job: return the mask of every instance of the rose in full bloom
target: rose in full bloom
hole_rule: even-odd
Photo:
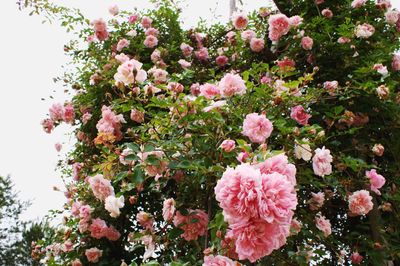
[[[326,89],[330,95],[334,95],[336,90],[338,86],[338,81],[334,80],[335,81],[325,81],[323,84],[324,89]]]
[[[391,25],[395,25],[398,20],[399,20],[400,16],[400,12],[397,10],[390,10],[386,12],[385,15],[386,22]]]
[[[116,48],[118,52],[123,51],[121,50],[127,47],[129,47],[130,43],[129,41],[124,38],[120,40],[119,41],[117,44],[117,48]]]
[[[314,174],[321,176],[330,175],[332,172],[332,166],[331,164],[333,160],[333,158],[330,153],[330,150],[323,147],[322,149],[318,148],[315,150],[315,154],[312,159],[313,163],[313,166]]]
[[[236,266],[236,263],[227,257],[219,255],[215,256],[211,255],[204,257],[204,264],[203,262],[202,266]]]
[[[235,141],[233,140],[227,139],[223,141],[219,147],[225,151],[226,152],[230,152],[235,149]]]
[[[351,7],[354,8],[358,8],[362,6],[366,3],[367,0],[353,0],[352,4],[351,2]]]
[[[325,200],[325,194],[323,192],[319,192],[317,193],[311,192],[311,195],[312,197],[308,202],[311,210],[317,210],[321,208],[322,207]]]
[[[185,43],[182,43],[180,46],[180,48],[182,52],[185,57],[189,57],[193,51],[193,47],[192,47],[189,45]]]
[[[358,252],[355,252],[351,254],[350,259],[353,264],[357,265],[361,263],[363,259],[363,255],[362,257]]]
[[[370,37],[374,34],[375,30],[375,28],[371,25],[367,23],[366,23],[356,26],[355,31],[355,36],[359,38],[366,39]]]
[[[136,218],[137,222],[143,227],[149,230],[152,230],[154,221],[150,214],[147,213],[143,211],[141,211],[137,213]]]
[[[264,114],[250,113],[252,114],[247,114],[245,119],[243,123],[243,129],[242,134],[248,137],[252,142],[261,144],[264,143],[267,138],[271,135],[273,128],[273,127],[272,123],[268,120]]]
[[[124,84],[124,85],[128,85],[132,84],[136,82],[142,83],[143,82],[147,79],[147,74],[145,70],[141,69],[143,64],[136,60],[132,59],[123,63],[118,67],[117,72],[114,76],[116,83],[120,82]]]
[[[197,209],[195,210],[188,210],[189,214],[186,216],[182,215],[179,211],[177,211],[173,220],[174,226],[178,227],[185,232],[180,236],[186,240],[186,241],[197,240],[199,236],[205,235],[207,231],[208,221],[208,215],[202,210]]]
[[[144,43],[145,46],[149,48],[153,48],[158,45],[158,41],[157,37],[156,37],[152,35],[148,35],[145,40]]]
[[[50,134],[54,127],[54,123],[52,119],[45,119],[41,121],[41,126],[42,124],[43,129],[46,133]]]
[[[220,90],[216,85],[209,83],[207,83],[200,86],[200,95],[205,97],[208,99],[210,99],[216,96],[220,95]]]
[[[113,241],[117,241],[120,237],[121,235],[118,230],[117,230],[112,226],[108,227],[105,231],[104,238],[105,236],[108,240]]]
[[[308,123],[308,121],[311,117],[311,115],[306,113],[304,109],[301,105],[297,105],[299,106],[292,107],[290,117],[302,125],[307,125]]]
[[[295,165],[289,163],[288,161],[288,157],[283,153],[276,155],[269,158],[254,167],[259,168],[261,173],[263,174],[267,174],[278,173],[284,176],[293,186],[296,185],[296,169]]]
[[[175,212],[175,200],[172,198],[168,198],[170,199],[165,199],[163,203],[163,218],[165,221],[169,221],[172,220],[173,217]]]
[[[91,188],[95,197],[100,200],[103,201],[109,196],[114,196],[114,189],[112,185],[111,184],[110,180],[105,179],[102,174],[98,174],[92,177],[89,177],[88,181]]]
[[[242,32],[241,35],[242,40],[247,41],[245,42],[250,42],[250,40],[256,37],[256,35],[255,31],[251,30],[246,30]]]
[[[209,57],[208,49],[205,47],[200,48],[199,50],[195,51],[195,55],[198,60],[202,61],[206,61]]]
[[[274,14],[269,17],[268,22],[269,28],[268,26],[269,32],[269,37],[271,41],[278,41],[282,36],[287,34],[289,32],[290,26],[290,21],[288,17],[286,15],[282,14]]]
[[[152,23],[152,19],[146,16],[143,16],[141,22],[141,24],[145,29],[150,28]]]
[[[315,219],[316,227],[323,232],[324,236],[326,237],[330,235],[332,231],[331,230],[331,225],[330,221],[323,216],[319,214],[318,214]]]
[[[91,237],[98,239],[99,239],[105,236],[106,231],[108,228],[108,227],[105,221],[99,218],[93,219],[89,227],[89,230],[91,234]]]
[[[232,16],[232,22],[234,27],[238,30],[242,30],[246,28],[248,24],[248,17],[243,13],[234,13]]]
[[[385,149],[383,145],[381,144],[375,144],[372,149],[372,151],[375,155],[380,157],[381,155],[382,157]]]
[[[110,214],[110,216],[115,218],[119,216],[120,214],[120,209],[124,207],[124,198],[121,194],[121,196],[117,198],[115,196],[111,195],[105,199],[105,208]]]
[[[387,67],[381,64],[375,64],[373,67],[373,69],[377,71],[377,72],[383,76],[387,76],[388,74],[388,72]]]
[[[381,192],[378,190],[383,187],[386,181],[385,177],[377,173],[378,172],[374,169],[373,169],[369,171],[366,171],[366,177],[369,179],[370,183],[370,189],[376,193],[377,195],[381,195]]]
[[[252,51],[256,52],[260,52],[264,49],[265,43],[264,39],[260,38],[252,38],[250,41],[250,47]]]
[[[98,20],[94,20],[92,23],[95,33],[96,38],[100,41],[104,41],[104,40],[108,39],[109,34],[107,30],[107,26],[104,20],[102,19],[96,19]]]
[[[89,262],[96,263],[100,260],[99,259],[102,255],[102,250],[100,250],[97,248],[89,248],[91,249],[86,249],[85,254]]]
[[[313,46],[313,39],[308,36],[304,36],[301,40],[301,45],[304,50],[311,50]]]
[[[177,62],[181,65],[182,68],[187,69],[190,67],[191,67],[191,62],[189,62],[183,59],[181,59]]]
[[[331,18],[333,17],[333,12],[328,8],[326,8],[322,10],[321,13],[324,17]]]
[[[393,54],[392,63],[392,69],[395,71],[400,71],[400,54],[395,54],[394,56]]]
[[[295,16],[291,16],[289,19],[290,26],[295,28],[299,26],[303,21],[303,18],[299,17],[301,16],[296,15]]]
[[[356,215],[365,215],[371,211],[373,207],[372,197],[371,197],[369,192],[366,190],[360,190],[354,192],[349,196],[348,201],[349,207],[351,214]]]
[[[244,94],[246,90],[246,86],[244,80],[238,74],[234,74],[228,73],[222,78],[218,84],[218,88],[220,89],[221,95],[225,97],[229,97],[234,95],[236,94],[240,95]]]
[[[49,113],[50,117],[54,122],[58,122],[63,120],[64,114],[64,106],[60,103],[54,103],[49,109]]]

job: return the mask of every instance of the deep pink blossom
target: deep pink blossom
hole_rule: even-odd
[[[292,107],[290,117],[300,124],[303,125],[307,125],[308,123],[308,121],[311,117],[311,115],[306,113],[306,112],[302,106],[301,105],[297,105],[299,106]]]
[[[377,173],[375,169],[373,169],[369,171],[366,171],[366,177],[369,178],[370,182],[370,189],[376,193],[377,195],[381,195],[381,193],[379,190],[385,184],[386,180],[383,176]]]
[[[271,15],[268,20],[269,28],[269,37],[271,41],[277,41],[284,35],[285,35],[289,32],[290,26],[290,21],[288,17],[286,15],[282,14],[274,14],[276,15]]]
[[[219,147],[226,152],[230,152],[235,149],[235,141],[233,140],[227,139],[223,141]]]

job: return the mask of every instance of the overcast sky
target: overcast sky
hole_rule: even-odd
[[[52,191],[54,186],[64,189],[59,174],[55,170],[56,164],[63,154],[71,145],[70,137],[66,135],[72,129],[68,126],[57,127],[51,135],[44,133],[39,123],[47,115],[49,106],[54,102],[64,102],[66,97],[63,93],[63,88],[53,83],[52,79],[62,73],[62,66],[67,60],[63,52],[63,46],[72,36],[65,33],[63,29],[57,25],[41,24],[42,18],[38,16],[29,17],[26,12],[20,12],[15,4],[16,0],[2,0],[0,20],[2,26],[0,44],[1,57],[0,70],[0,120],[2,124],[0,134],[0,175],[11,175],[22,200],[32,200],[32,206],[23,214],[23,219],[34,219],[44,216],[49,209],[59,209],[65,201],[63,193]],[[221,21],[227,21],[229,14],[229,0],[187,0],[183,8],[183,19],[187,26],[194,26],[201,16],[212,21],[217,19]],[[108,19],[112,17],[107,12],[109,5],[116,4],[122,9],[131,10],[135,7],[148,9],[151,5],[148,0],[60,0],[55,1],[71,7],[78,7],[90,20],[101,17]],[[244,0],[246,3],[243,9],[249,11],[267,5],[269,1],[253,0]],[[63,144],[62,152],[58,154],[53,146],[58,142]],[[50,94],[54,96],[54,100],[49,98]],[[212,13],[217,14],[217,18],[213,17]],[[45,97],[46,101],[40,99]]]

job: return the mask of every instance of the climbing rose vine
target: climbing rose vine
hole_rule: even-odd
[[[109,8],[111,19],[87,20],[78,12],[43,1],[20,1],[22,6],[51,14],[78,37],[63,48],[76,68],[61,79],[73,93],[70,101],[63,103],[51,102],[48,116],[41,123],[45,132],[51,134],[62,123],[72,124],[78,142],[60,166],[66,185],[66,202],[57,234],[34,243],[34,256],[49,265],[307,265],[310,261],[317,265],[347,265],[351,264],[386,265],[400,263],[400,224],[398,210],[400,199],[397,189],[400,178],[400,97],[399,86],[400,55],[395,53],[399,47],[400,13],[392,8],[389,1],[358,1],[314,0],[275,1],[277,9],[263,8],[252,13],[236,12],[229,23],[207,26],[202,23],[186,31],[179,21],[180,8],[170,1],[155,1],[155,9],[122,11],[115,5]]]

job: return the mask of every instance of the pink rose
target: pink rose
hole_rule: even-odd
[[[282,14],[274,14],[276,15],[271,15],[268,20],[269,28],[269,37],[271,41],[278,41],[282,36],[287,34],[289,32],[290,26],[290,21],[288,17],[286,15]]]
[[[117,230],[112,226],[111,226],[105,230],[104,237],[106,237],[108,240],[113,241],[117,241],[120,237],[121,235],[118,230]]]
[[[82,123],[85,124],[91,119],[92,115],[93,114],[91,114],[87,112],[83,114],[82,117]]]
[[[99,259],[102,255],[102,250],[100,250],[97,248],[90,248],[85,251],[85,254],[89,262],[96,263],[100,260]]]
[[[203,262],[202,266],[236,266],[236,263],[230,259],[224,256],[218,255],[216,256],[210,255],[204,257],[204,264]]]
[[[154,48],[156,45],[157,47],[158,41],[157,37],[156,37],[152,35],[148,35],[145,40],[144,43],[145,46],[149,48]]]
[[[376,193],[377,195],[381,195],[381,192],[378,190],[383,187],[386,181],[385,177],[377,173],[375,169],[373,169],[369,171],[366,171],[366,176],[370,181],[370,189]]]
[[[202,61],[206,61],[209,57],[208,51],[207,48],[203,47],[199,49],[200,50],[195,51],[195,55],[198,60]]]
[[[221,92],[221,95],[225,97],[229,97],[234,95],[237,94],[241,95],[245,93],[246,89],[246,86],[244,80],[238,74],[234,74],[228,73],[222,78],[218,84],[218,86]]]
[[[98,239],[99,239],[105,236],[106,230],[108,229],[107,225],[105,221],[99,218],[97,218],[93,220],[89,227],[89,230],[91,234],[91,237]]]
[[[242,134],[248,137],[252,142],[261,144],[264,143],[267,138],[271,135],[273,128],[273,127],[272,123],[268,120],[264,114],[250,113],[252,114],[247,114],[245,119],[243,123],[243,129]]]
[[[335,80],[333,81],[325,81],[323,84],[324,89],[326,89],[329,93],[330,95],[334,95],[335,92],[338,86],[338,82]]]
[[[372,151],[375,155],[380,157],[381,155],[382,157],[385,149],[383,145],[379,144],[375,144],[372,149]]]
[[[322,149],[318,148],[315,150],[315,154],[312,159],[313,163],[313,166],[314,174],[321,176],[330,175],[332,172],[332,166],[331,164],[333,160],[333,158],[330,153],[330,150],[323,147]]]
[[[248,17],[243,13],[234,13],[232,16],[232,21],[233,25],[236,30],[242,30],[246,28],[248,24]]]
[[[252,39],[256,37],[256,33],[252,30],[246,30],[242,32],[241,35],[242,40],[249,42]]]
[[[263,162],[256,165],[254,167],[259,168],[261,173],[263,174],[267,174],[278,173],[284,176],[285,176],[286,180],[290,182],[293,186],[296,185],[296,168],[294,164],[290,164],[288,160],[288,157],[283,153],[270,157]]]
[[[289,69],[293,69],[295,66],[295,61],[287,57],[282,58],[284,59],[278,60],[277,59],[276,64],[280,69],[281,71],[285,71]]]
[[[134,110],[131,110],[131,112],[130,116],[131,120],[137,122],[137,123],[141,123],[144,122],[144,113],[136,109],[132,109]]]
[[[182,52],[185,57],[189,57],[193,51],[193,47],[192,47],[189,45],[185,43],[182,43],[180,46],[180,48]]]
[[[139,16],[136,14],[132,14],[131,16],[130,14],[128,21],[130,24],[134,24],[138,19]]]
[[[330,221],[323,216],[319,214],[320,215],[317,215],[315,219],[316,227],[323,232],[324,236],[326,237],[330,235],[332,231],[331,230],[331,225]]]
[[[311,192],[311,194],[312,198],[307,202],[310,204],[310,209],[313,210],[317,210],[321,208],[322,207],[325,200],[325,194],[323,192],[319,192],[317,193]]]
[[[150,214],[147,213],[143,211],[141,211],[136,215],[136,219],[140,225],[146,229],[151,230],[153,229],[153,223],[154,221]]]
[[[168,198],[170,199],[165,199],[163,203],[163,219],[166,221],[171,221],[174,215],[175,211],[175,200],[172,198]]]
[[[235,149],[235,141],[233,140],[227,139],[223,141],[219,147],[225,151],[226,152],[230,152]]]
[[[178,227],[185,232],[180,236],[186,240],[186,241],[197,240],[199,236],[205,235],[207,231],[208,221],[208,215],[202,210],[197,209],[195,210],[188,210],[189,214],[186,216],[182,215],[179,211],[177,211],[173,220],[174,226]]]
[[[83,265],[79,259],[75,259],[71,264],[71,266],[83,266]]]
[[[296,15],[289,18],[289,23],[291,27],[297,27],[302,23],[303,19],[304,18],[299,17],[301,16]]]
[[[236,158],[239,162],[244,163],[246,162],[248,157],[249,157],[249,154],[246,152],[240,152],[237,156]]]
[[[250,47],[253,52],[260,52],[264,49],[265,43],[265,41],[261,38],[252,38],[250,41]]]
[[[207,83],[200,86],[200,94],[198,95],[206,97],[208,99],[210,99],[216,96],[220,95],[220,90],[216,85],[208,83]]]
[[[143,16],[141,22],[141,24],[145,29],[150,28],[152,23],[152,19],[146,16]]]
[[[184,89],[184,86],[181,84],[177,82],[169,82],[167,86],[168,90],[176,94],[182,93]]]
[[[355,31],[355,36],[362,39],[366,39],[370,37],[374,34],[375,30],[375,28],[371,25],[367,23],[366,23],[356,26]]]
[[[400,71],[400,54],[395,54],[392,59],[392,69],[395,71]]]
[[[54,103],[49,109],[49,114],[51,119],[55,122],[62,121],[64,116],[64,107],[63,105],[59,103]]]
[[[119,11],[119,9],[117,5],[113,5],[111,6],[110,6],[108,10],[110,14],[114,16],[118,15]]]
[[[141,69],[143,64],[138,61],[134,59],[129,60],[123,63],[118,67],[117,72],[114,76],[116,83],[122,83],[125,85],[130,85],[137,82],[140,83],[144,82],[147,78],[147,74],[145,70]]]
[[[101,174],[98,174],[92,177],[89,177],[89,185],[91,188],[96,198],[102,201],[104,201],[108,196],[112,196],[115,195],[113,186],[111,184],[110,180],[105,179]]]
[[[307,114],[302,106],[298,105],[299,106],[292,107],[290,117],[297,122],[302,125],[307,125],[308,123],[308,121],[311,117],[311,115]]]
[[[200,86],[198,83],[195,83],[190,86],[190,90],[193,96],[197,96],[196,97],[200,95],[201,91]]]
[[[333,12],[328,8],[326,8],[322,10],[321,13],[324,17],[331,18],[333,17]]]
[[[96,38],[100,41],[106,40],[108,38],[109,34],[107,30],[107,26],[104,20],[102,19],[99,19],[95,20],[91,23],[93,26],[95,33]]]
[[[217,57],[216,60],[216,64],[221,67],[225,66],[228,62],[229,61],[228,57],[225,56],[225,55],[221,55]]]
[[[391,25],[395,25],[399,19],[400,15],[400,12],[396,10],[390,10],[385,13],[385,18],[387,23]]]
[[[46,133],[50,134],[54,127],[54,123],[52,119],[45,119],[41,121],[41,126],[42,124],[43,129]]]
[[[339,37],[337,41],[339,44],[343,44],[348,43],[351,41],[349,38],[345,37]]]
[[[75,117],[74,108],[72,104],[71,103],[67,103],[64,107],[63,118],[64,122],[67,123],[72,124],[74,121]]]
[[[304,50],[311,50],[313,46],[313,39],[307,36],[304,36],[301,40],[301,45]]]
[[[355,0],[351,3],[351,7],[354,8],[358,8],[362,6],[366,3],[366,0]]]
[[[56,151],[59,152],[60,152],[62,148],[62,144],[58,143],[56,143],[55,146]]]
[[[356,215],[365,215],[370,212],[373,208],[372,198],[367,190],[361,190],[354,192],[350,195],[348,199],[349,207],[351,214]]]
[[[350,259],[352,263],[356,264],[356,265],[361,263],[363,259],[363,255],[362,257],[358,252],[355,252],[351,254]]]
[[[121,41],[120,39],[117,45],[117,48],[116,48],[118,52],[122,51],[123,48],[129,47],[130,43],[129,41],[125,39],[121,39]]]

